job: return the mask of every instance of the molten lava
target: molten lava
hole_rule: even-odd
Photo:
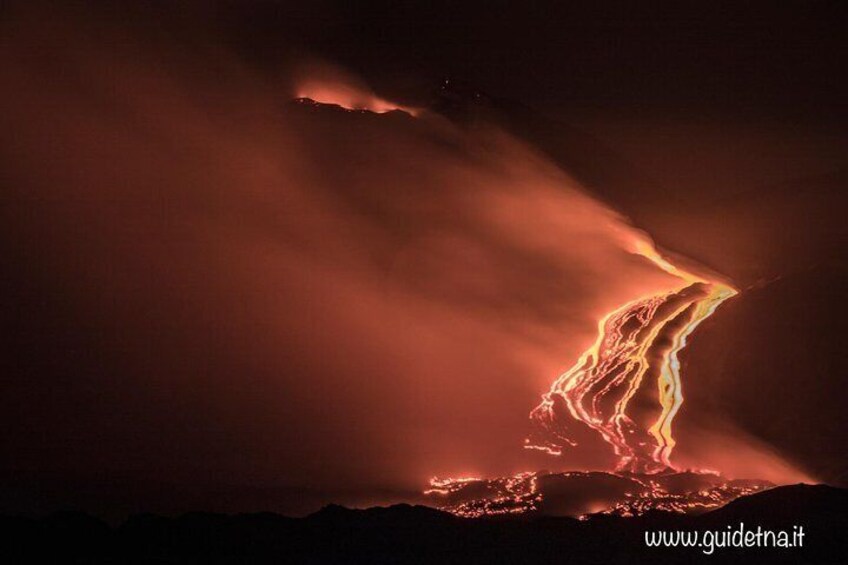
[[[584,519],[594,515],[638,516],[650,511],[662,511],[680,513],[701,513],[723,505],[737,498],[769,488],[774,485],[765,481],[727,480],[715,473],[667,472],[645,474],[572,471],[559,473],[520,473],[511,477],[486,480],[477,478],[431,479],[432,488],[424,492],[435,498],[441,508],[458,516],[471,518],[540,512],[553,515],[567,514]]]
[[[709,471],[679,472],[669,460],[675,444],[671,425],[682,403],[679,354],[698,325],[738,291],[723,282],[708,279],[679,268],[660,255],[647,240],[637,240],[633,250],[664,271],[682,280],[678,288],[638,297],[600,318],[597,339],[570,370],[558,377],[530,416],[536,427],[533,437],[526,440],[525,447],[561,456],[565,449],[578,445],[570,433],[572,423],[583,424],[609,444],[618,458],[616,473],[540,473],[524,472],[511,477],[488,480],[473,478],[433,478],[426,494],[437,497],[440,507],[461,517],[475,517],[545,511],[545,507],[557,506],[557,497],[571,500],[568,513],[584,518],[592,514],[639,515],[648,511],[699,512],[720,506],[734,499],[773,486],[765,481],[728,481]],[[632,400],[649,377],[656,380],[658,413],[650,425],[640,426],[628,411]],[[619,491],[581,507],[575,505],[576,494],[573,485],[584,481],[577,489],[591,491],[611,481],[617,482]],[[572,483],[570,494],[562,494],[561,485]]]
[[[537,426],[537,433],[526,441],[525,448],[542,450],[559,456],[566,446],[577,446],[576,442],[569,434],[569,418],[585,425],[599,434],[612,448],[619,459],[617,471],[654,472],[672,467],[670,456],[675,444],[672,432],[672,422],[683,401],[678,353],[686,346],[688,337],[723,302],[738,292],[722,282],[710,281],[674,266],[664,258],[647,241],[638,241],[633,251],[683,281],[678,289],[636,298],[608,314],[599,321],[597,339],[572,368],[557,379],[530,416]],[[647,430],[640,428],[628,414],[629,404],[648,374],[656,377],[660,414]]]

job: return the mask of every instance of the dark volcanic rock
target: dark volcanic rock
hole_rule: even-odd
[[[580,521],[570,518],[534,517],[466,520],[428,507],[403,505],[357,510],[332,505],[306,518],[292,519],[269,513],[238,515],[191,513],[174,519],[148,515],[135,516],[115,530],[87,515],[66,513],[37,520],[7,517],[0,519],[0,547],[6,563],[522,563],[841,563],[846,556],[845,528],[848,522],[848,491],[825,486],[794,485],[774,489],[739,499],[723,508],[700,516],[649,513],[637,518],[602,516]],[[807,533],[805,548],[757,549],[718,548],[711,556],[696,548],[647,548],[643,540],[646,529],[721,531],[742,522],[751,529],[758,526],[792,531],[793,525],[803,525]]]

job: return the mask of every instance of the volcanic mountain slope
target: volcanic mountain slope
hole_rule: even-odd
[[[547,120],[521,105],[493,98],[466,86],[446,82],[438,92],[430,109],[457,123],[471,125],[496,124],[523,138],[551,157],[565,170],[587,180],[593,191],[600,190],[604,198],[630,208],[626,197],[638,193],[649,193],[651,199],[665,198],[654,190],[634,190],[630,182],[648,183],[636,170],[607,150],[597,141],[554,121]],[[541,485],[557,481],[553,475],[546,475],[543,479],[539,473],[525,473],[520,476],[496,479],[488,481],[463,479],[449,487],[449,498],[462,500],[435,501],[438,505],[464,515],[473,516],[487,508],[495,513],[511,513],[541,507],[541,499],[551,509],[563,504],[541,493]],[[769,486],[766,482],[741,485],[726,483],[715,492],[716,485],[690,489],[692,496],[689,502],[673,498],[686,498],[686,493],[657,492],[649,485],[656,480],[651,477],[638,478],[609,475],[611,482],[629,482],[642,486],[623,490],[618,501],[605,497],[584,500],[585,504],[572,507],[572,500],[566,501],[563,509],[554,512],[574,515],[615,508],[620,514],[641,513],[651,508],[674,508],[683,510],[708,508],[728,501],[736,495],[745,494]],[[377,120],[409,120],[411,116],[401,111],[380,115],[364,110],[349,110],[330,104],[319,104],[307,99],[298,99],[291,107],[312,114],[333,114],[347,111],[360,121]],[[709,372],[716,364],[710,359],[703,359],[696,365]],[[558,476],[567,483],[575,482],[579,473],[565,473]],[[757,343],[758,347],[751,355],[759,356],[769,349],[768,343]],[[763,273],[738,273],[745,282],[754,279]],[[433,494],[451,483],[434,484]],[[707,375],[700,381],[707,382],[716,380]],[[753,400],[760,396],[750,393],[745,397]],[[758,319],[769,320],[767,313]],[[721,224],[712,216],[712,224]],[[715,243],[714,248],[727,247]],[[631,500],[622,500],[625,493]],[[688,218],[688,211],[680,215]],[[763,335],[761,331],[751,335]]]
[[[464,127],[472,127],[484,124],[495,125],[534,147],[570,175],[592,190],[593,196],[598,197],[638,220],[646,198],[655,201],[673,199],[675,192],[662,191],[662,187],[644,171],[607,146],[603,141],[580,129],[550,118],[516,101],[492,96],[477,89],[470,84],[450,79],[444,81],[434,92],[426,109]],[[333,103],[320,103],[308,98],[296,98],[293,105],[309,112],[331,114],[342,111],[366,115],[390,117],[397,119],[412,116],[401,108],[381,114],[364,109],[349,109]]]
[[[738,281],[747,281],[738,300],[730,301],[723,310],[721,323],[702,328],[696,346],[686,352],[687,390],[688,400],[710,412],[723,411],[741,429],[772,446],[781,455],[798,464],[821,481],[840,486],[848,485],[848,465],[843,450],[838,448],[848,430],[843,405],[846,372],[845,329],[841,322],[848,316],[844,290],[848,285],[848,268],[842,248],[848,234],[839,197],[848,186],[848,169],[819,176],[796,179],[780,185],[758,188],[732,202],[721,201],[703,212],[692,229],[709,233],[701,227],[724,220],[727,226],[726,233],[684,240],[692,249],[682,250],[703,257],[721,239],[738,242],[726,268]],[[745,335],[745,344],[740,347],[736,335]],[[735,328],[733,335],[724,328]]]
[[[743,497],[721,509],[698,516],[654,512],[634,519],[603,515],[582,521],[569,518],[463,519],[428,507],[403,505],[359,511],[331,505],[308,517],[295,519],[269,513],[237,515],[194,513],[172,518],[149,515],[136,516],[114,529],[84,514],[66,513],[40,519],[6,518],[0,521],[3,555],[16,563],[43,562],[109,563],[178,563],[201,562],[230,563],[553,563],[840,563],[848,547],[844,533],[848,523],[848,491],[825,486],[793,485]],[[725,531],[729,526],[738,528],[740,521],[754,530],[758,527],[791,530],[794,525],[803,525],[808,536],[802,548],[716,548],[710,556],[698,548],[648,548],[643,541],[645,530]]]
[[[600,139],[578,128],[540,113],[520,102],[490,95],[480,91],[472,85],[454,80],[446,80],[435,93],[431,106],[432,110],[462,124],[493,123],[534,147],[583,185],[589,188],[593,194],[634,220],[637,225],[650,226],[651,209],[660,203],[667,207],[677,201],[678,193],[658,183],[649,173],[614,150]]]

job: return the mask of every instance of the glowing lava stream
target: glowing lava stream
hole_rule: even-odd
[[[560,456],[564,447],[578,445],[567,429],[568,416],[595,431],[610,445],[619,458],[617,470],[644,473],[673,468],[670,458],[675,442],[672,433],[672,422],[683,401],[678,353],[686,346],[689,335],[726,300],[738,292],[722,282],[710,281],[678,268],[660,255],[649,242],[638,241],[634,251],[665,271],[681,279],[684,283],[675,290],[645,296],[629,302],[603,317],[599,322],[597,339],[572,368],[557,379],[530,416],[537,426],[537,433],[526,441],[525,448],[542,450]],[[648,430],[641,430],[627,413],[628,406],[648,373],[656,374],[660,414]]]
[[[683,401],[678,353],[686,346],[689,335],[726,300],[738,292],[725,283],[705,279],[677,267],[661,256],[648,241],[638,240],[633,251],[682,281],[677,288],[637,298],[602,317],[598,324],[598,336],[573,367],[557,379],[530,416],[538,428],[535,440],[527,438],[525,447],[560,456],[566,446],[576,446],[577,442],[568,433],[567,424],[576,421],[599,433],[619,457],[616,473],[600,473],[606,478],[614,477],[628,482],[628,489],[619,500],[609,500],[600,513],[624,516],[639,515],[651,510],[678,512],[698,512],[721,506],[733,499],[774,486],[764,481],[727,481],[711,471],[677,472],[669,460],[675,443],[672,433],[672,422]],[[557,483],[592,480],[592,472],[571,471],[559,473],[520,473],[510,477],[487,480],[473,477],[431,479],[430,488],[424,494],[435,497],[442,509],[467,518],[526,513],[542,510],[547,498],[545,484],[551,484],[555,494]],[[640,428],[627,412],[630,402],[638,392],[646,375],[657,376],[659,413],[652,425]],[[685,490],[673,485],[681,480],[691,483]],[[590,510],[583,518],[598,511]]]

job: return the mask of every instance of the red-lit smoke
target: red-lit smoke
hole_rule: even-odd
[[[140,42],[132,33],[77,34],[61,26],[45,28],[26,22],[8,33],[0,57],[11,87],[2,91],[3,158],[6,187],[2,236],[14,249],[7,264],[10,296],[42,317],[22,317],[21,334],[45,366],[33,373],[17,372],[17,386],[32,393],[19,413],[33,435],[11,440],[21,466],[193,481],[202,470],[222,481],[288,484],[323,489],[415,488],[430,474],[472,473],[493,477],[550,464],[548,458],[521,449],[528,430],[527,413],[543,390],[596,340],[597,320],[636,297],[677,290],[681,280],[633,250],[648,238],[531,148],[495,128],[461,129],[437,115],[310,110],[288,102],[297,95],[321,98],[323,83],[302,82],[303,91],[269,79],[217,50]],[[563,464],[570,467],[605,468],[616,463],[600,440]],[[325,100],[380,112],[392,105],[351,85],[342,89],[354,98]],[[35,437],[57,438],[39,445]]]

